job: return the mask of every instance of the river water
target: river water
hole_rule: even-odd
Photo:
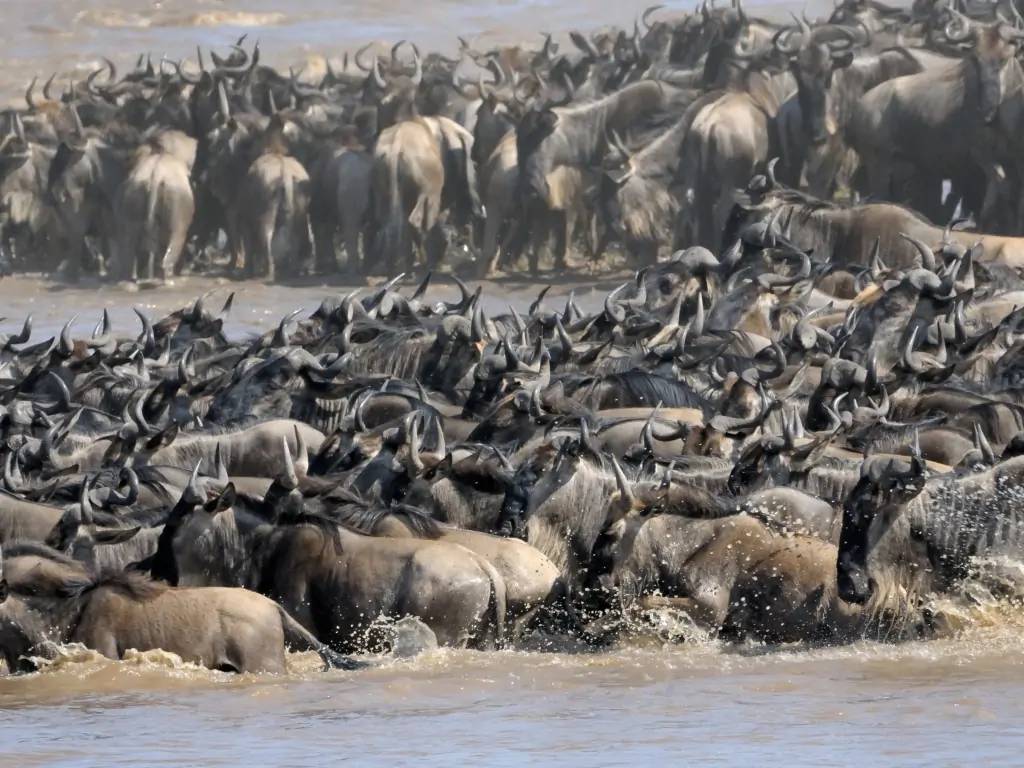
[[[320,673],[315,657],[293,656],[291,674],[281,677],[234,677],[192,668],[163,653],[148,653],[115,664],[74,648],[40,674],[0,678],[0,767],[67,766],[241,765],[310,766],[334,762],[435,765],[553,763],[569,766],[660,764],[749,765],[775,760],[790,765],[1020,765],[1024,711],[1023,615],[1015,608],[973,605],[947,639],[894,645],[866,641],[844,648],[726,648],[709,641],[664,642],[665,632],[610,650],[586,653],[426,651],[410,659],[380,659],[367,671]],[[268,61],[312,64],[321,53],[336,59],[365,40],[407,37],[426,47],[454,50],[457,33],[483,42],[539,40],[538,31],[630,22],[641,5],[597,0],[517,0],[476,4],[451,0],[389,0],[385,2],[246,0],[3,0],[0,9],[6,40],[0,52],[0,95],[12,101],[33,75],[87,70],[106,54],[125,67],[140,50],[177,57],[193,55],[195,44],[222,46],[245,31],[260,39]],[[136,293],[95,285],[67,289],[29,278],[0,282],[1,331],[15,330],[26,312],[35,314],[37,340],[77,312],[76,336],[86,334],[103,307],[111,308],[117,333],[137,333],[131,307],[143,307],[156,316],[214,287],[213,305],[233,290],[240,292],[228,326],[234,336],[265,329],[292,308],[314,309],[322,297],[343,289],[332,285],[263,286],[184,278],[174,289]],[[485,286],[488,312],[531,301],[537,286],[510,281]],[[586,279],[558,284],[553,297],[575,288],[581,304],[593,306],[601,296]],[[453,287],[442,284],[431,296],[454,298]]]

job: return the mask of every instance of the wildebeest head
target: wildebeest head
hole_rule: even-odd
[[[537,161],[538,150],[546,139],[554,133],[559,123],[558,113],[549,108],[531,110],[524,115],[517,129],[516,144],[519,166],[521,170],[520,181],[521,189],[525,192],[545,198],[548,196],[548,185],[543,164]]]
[[[696,36],[697,46],[708,52],[704,63],[703,82],[708,87],[722,84],[728,72],[730,62],[735,62],[742,51],[750,52],[763,50],[769,45],[776,30],[775,26],[747,16],[741,0],[735,0],[733,7],[709,11],[705,1],[700,8],[703,24]]]
[[[976,24],[951,8],[952,17],[945,29],[945,35],[951,43],[970,45],[970,58],[974,66],[979,90],[978,99],[983,118],[987,124],[994,120],[1008,89],[1009,80],[1015,70],[1019,78],[1020,68],[1016,61],[1016,55],[1024,32],[1001,21],[991,24]]]
[[[644,10],[639,20],[639,27],[642,34],[639,36],[638,45],[644,57],[652,63],[663,63],[668,61],[673,38],[674,29],[672,24],[663,20],[651,20],[651,16],[657,11],[662,9],[662,5],[653,5]]]
[[[908,12],[904,9],[886,5],[878,0],[843,0],[835,8],[828,19],[829,24],[861,25],[867,30],[873,32],[889,29],[908,20]]]
[[[371,105],[376,104],[378,109],[378,128],[382,130],[402,121],[416,116],[418,91],[423,79],[423,66],[418,52],[414,47],[413,56],[413,70],[411,74],[402,73],[389,75],[385,72],[380,60],[375,57],[364,87],[363,96],[364,104]],[[396,61],[393,56],[392,64],[393,68]],[[392,53],[397,53],[398,45]]]
[[[223,333],[223,326],[231,311],[235,294],[231,292],[219,312],[215,313],[208,308],[206,304],[209,292],[199,297],[192,306],[176,310],[154,324],[150,324],[155,343],[159,345],[167,343],[175,350],[184,350],[195,342],[202,339],[209,340],[211,346],[220,350],[227,345],[227,340]]]
[[[488,335],[479,307],[469,311],[472,317],[468,318],[458,315],[452,315],[443,319],[436,332],[435,342],[430,348],[423,370],[423,383],[438,391],[452,393],[476,363],[486,343]]]
[[[812,29],[805,20],[794,17],[799,25],[796,29],[790,28],[779,30],[774,39],[775,48],[788,59],[790,69],[797,82],[799,101],[804,132],[812,144],[819,145],[828,140],[827,113],[827,96],[832,83],[833,72],[837,69],[849,66],[853,60],[853,47],[856,41],[856,34],[850,29],[845,27],[825,26]]]
[[[916,452],[909,464],[900,460],[868,460],[862,467],[861,478],[844,503],[843,516],[837,564],[837,583],[840,596],[848,602],[865,603],[871,596],[875,586],[869,574],[869,559],[875,547],[907,506],[925,488],[925,462]]]
[[[515,128],[515,119],[509,108],[509,103],[494,88],[480,81],[479,86],[482,101],[476,116],[476,122],[473,128],[473,140],[472,158],[480,167],[486,162],[506,134]]]
[[[197,479],[198,465],[188,485],[170,513],[159,539],[157,551],[151,560],[151,570],[153,578],[163,580],[174,586],[182,585],[233,584],[243,576],[229,559],[225,542],[234,526],[234,520],[222,526],[220,520],[236,503],[236,493],[233,484],[229,483],[212,500],[207,498]],[[237,545],[237,535],[230,538]]]
[[[265,119],[260,116],[246,113],[234,114],[225,84],[222,80],[217,85],[217,118],[213,126],[203,137],[197,159],[194,176],[203,176],[213,196],[224,204],[233,201],[239,185],[254,158],[255,144],[262,131]]]

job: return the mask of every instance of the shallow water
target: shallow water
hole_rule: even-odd
[[[142,330],[133,308],[141,309],[155,321],[175,310],[190,305],[202,294],[207,294],[206,307],[217,314],[230,294],[236,294],[232,307],[226,318],[225,331],[232,338],[244,338],[273,329],[283,316],[297,309],[303,310],[300,319],[314,312],[325,298],[360,290],[362,296],[372,295],[373,287],[364,282],[309,280],[289,285],[188,276],[176,279],[173,285],[147,290],[92,281],[71,285],[28,276],[0,280],[0,333],[17,333],[28,314],[33,318],[33,343],[58,332],[65,323],[73,319],[72,331],[74,339],[88,337],[105,309],[110,313],[114,335],[121,337],[135,336]],[[534,301],[542,288],[549,287],[544,306],[553,309],[562,309],[571,290],[578,306],[585,312],[599,308],[606,293],[628,277],[624,274],[609,273],[596,278],[583,275],[576,277],[559,276],[548,281],[510,278],[498,281],[470,281],[471,291],[479,284],[483,285],[482,308],[490,315],[508,312],[510,303],[522,312]],[[441,301],[453,302],[459,299],[459,290],[450,278],[441,275],[432,282],[424,300],[431,304]],[[400,289],[408,295],[415,289],[416,281],[410,278],[400,284]],[[378,285],[383,281],[376,278],[371,284]]]
[[[979,630],[957,640],[889,646],[865,642],[848,648],[793,651],[725,650],[715,645],[650,647],[581,655],[505,652],[432,651],[410,660],[386,660],[364,673],[315,673],[316,657],[293,657],[294,673],[287,678],[237,677],[190,668],[160,653],[115,664],[80,653],[76,660],[29,677],[0,679],[0,765],[236,765],[255,756],[268,765],[323,765],[327,755],[361,764],[516,765],[531,761],[578,765],[632,765],[676,760],[688,765],[748,765],[778,756],[790,765],[959,765],[969,760],[982,765],[1018,765],[1024,677],[1018,631]]]

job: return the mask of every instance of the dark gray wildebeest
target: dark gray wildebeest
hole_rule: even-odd
[[[441,644],[463,647],[504,641],[507,591],[502,577],[486,559],[457,544],[419,539],[396,539],[367,536],[325,518],[297,511],[289,516],[280,514],[301,501],[292,495],[271,506],[260,499],[239,503],[230,484],[214,501],[203,503],[203,495],[192,483],[172,511],[162,533],[152,569],[154,576],[176,585],[246,585],[277,600],[308,629],[335,649],[355,649],[365,642],[365,634],[378,618],[415,616],[429,626]]]
[[[35,667],[32,657],[48,656],[54,644],[79,643],[117,661],[130,649],[141,651],[160,649],[179,655],[182,659],[211,669],[241,673],[285,673],[285,649],[318,652],[329,667],[352,668],[354,663],[325,647],[272,600],[248,590],[232,588],[204,588],[176,589],[150,581],[140,574],[120,573],[95,576],[83,571],[76,563],[44,548],[14,548],[6,551],[6,563],[0,560],[0,649],[11,671],[32,671]],[[25,568],[17,561],[26,558],[36,567]],[[37,567],[45,559],[46,567]]]
[[[864,462],[859,482],[845,501],[837,571],[840,595],[855,604],[902,595],[904,600],[935,591],[947,591],[987,560],[1019,562],[1024,548],[1024,526],[1021,519],[1021,497],[1024,491],[1024,459],[1015,456],[985,471],[957,476],[940,476],[928,479],[924,461],[916,454],[909,461],[869,459]],[[1013,580],[1012,564],[1003,575]],[[1014,587],[1020,588],[1019,575]]]
[[[695,116],[683,142],[678,170],[679,183],[682,188],[681,213],[676,235],[677,243],[681,245],[699,244],[709,248],[717,248],[738,190],[743,188],[759,166],[768,160],[770,148],[769,126],[778,106],[770,95],[761,91],[727,90],[700,110]]]
[[[660,491],[635,492],[629,483],[620,477],[615,516],[595,544],[591,576],[598,585],[638,601],[641,608],[671,608],[685,612],[699,626],[711,632],[775,642],[842,640],[855,636],[861,628],[860,607],[849,605],[839,598],[834,569],[836,545],[807,535],[781,535],[746,513],[733,513],[711,519],[689,516],[686,509],[665,502]]]
[[[380,125],[385,126],[378,137],[373,153],[372,187],[373,191],[373,214],[379,230],[374,252],[382,256],[389,271],[394,272],[396,266],[411,266],[415,250],[428,265],[437,265],[444,253],[444,242],[440,224],[443,191],[445,186],[445,164],[440,143],[428,122],[419,116],[416,106],[416,92],[422,80],[422,67],[417,55],[413,75],[386,80],[375,60],[372,78],[384,94],[380,101]]]
[[[555,267],[564,268],[576,218],[573,214],[582,198],[582,179],[579,175],[600,161],[607,147],[607,137],[616,131],[622,137],[643,126],[665,110],[670,100],[669,88],[653,81],[644,81],[630,85],[590,104],[549,108],[528,112],[517,128],[517,159],[519,170],[519,190],[523,212],[520,218],[522,227],[530,229],[535,237],[530,259],[531,270],[536,272],[539,247],[550,232],[555,235]]]
[[[671,234],[679,213],[679,202],[674,187],[682,145],[695,118],[703,107],[720,97],[716,91],[701,97],[688,107],[682,117],[667,130],[638,151],[630,152],[616,132],[610,138],[614,151],[609,152],[604,163],[604,175],[601,182],[601,201],[606,217],[606,231],[595,255],[600,258],[607,242],[613,238],[619,239],[632,257],[640,264],[655,264],[660,248],[671,246]]]
[[[847,140],[859,155],[865,175],[865,192],[876,199],[908,203],[934,221],[949,221],[957,203],[962,202],[965,213],[982,213],[987,176],[994,171],[984,157],[986,148],[975,143],[983,126],[994,121],[1007,94],[1007,83],[1021,81],[1020,66],[1016,58],[1021,31],[1003,22],[984,25],[953,19],[945,29],[948,40],[969,46],[965,56],[914,74],[887,81],[868,91],[860,100],[847,129]],[[943,202],[943,181],[951,181],[953,193]]]
[[[60,144],[49,168],[46,190],[60,223],[61,235],[67,243],[68,253],[64,266],[67,276],[72,279],[77,277],[86,263],[90,252],[87,238],[93,238],[99,244],[101,256],[109,257],[113,252],[112,242],[116,227],[114,212],[117,195],[127,171],[128,159],[126,152],[92,132],[87,133],[73,104],[68,110],[75,128]]]
[[[27,137],[21,115],[12,111],[10,130],[0,141],[0,256],[10,268],[54,269],[57,265],[60,255],[58,245],[58,232],[52,209],[45,202],[45,192],[48,172],[54,153],[51,148],[37,143]]]
[[[260,275],[273,282],[279,268],[286,274],[299,274],[310,259],[312,252],[309,212],[311,192],[309,176],[301,163],[288,153],[283,120],[279,114],[273,117],[254,160],[244,178],[234,203],[245,252],[245,274]]]
[[[137,150],[132,166],[118,193],[115,217],[118,222],[116,251],[111,270],[112,275],[120,279],[133,280],[139,276],[140,266],[143,277],[167,279],[177,272],[195,211],[190,175],[194,161],[196,141],[175,131],[176,135],[158,134]],[[184,158],[169,145],[173,143],[188,145]]]
[[[840,172],[848,162],[844,132],[858,101],[863,94],[881,83],[905,75],[914,74],[949,61],[926,50],[897,47],[874,53],[858,53],[857,48],[871,43],[862,31],[849,27],[828,25],[811,28],[804,20],[798,18],[798,28],[781,29],[775,40],[776,49],[786,57],[797,84],[797,93],[780,107],[776,122],[781,162],[778,172],[783,181],[791,186],[799,186],[805,173],[809,192],[827,198],[844,179]]]
[[[320,269],[342,268],[334,241],[336,233],[340,232],[346,255],[345,270],[354,273],[363,273],[365,252],[373,233],[369,230],[371,201],[373,159],[367,147],[372,145],[372,140],[363,140],[350,135],[344,137],[336,147],[332,147],[315,165],[315,170],[311,173],[313,181],[313,198],[310,212],[315,241],[317,265]]]
[[[869,267],[877,253],[883,264],[900,270],[924,265],[921,248],[915,242],[924,244],[929,249],[941,249],[947,242],[965,248],[980,244],[976,262],[998,269],[1016,270],[1024,266],[1024,239],[946,229],[935,225],[914,210],[894,203],[870,203],[850,205],[820,200],[776,183],[771,174],[759,178],[764,183],[758,190],[739,196],[723,230],[720,246],[723,250],[735,245],[743,230],[753,224],[775,221],[780,231],[785,231],[789,240],[803,250],[816,253],[828,253],[832,264],[844,268]]]

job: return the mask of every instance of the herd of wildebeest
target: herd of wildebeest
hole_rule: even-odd
[[[971,599],[968,581],[997,599],[1020,600],[1024,530],[1024,238],[969,232],[1019,230],[1020,19],[1012,4],[887,8],[872,0],[847,0],[827,23],[774,24],[748,16],[740,3],[664,21],[650,8],[631,30],[571,38],[575,49],[507,47],[481,53],[463,42],[458,61],[397,45],[389,57],[356,54],[360,75],[330,71],[318,86],[278,74],[242,47],[191,74],[180,63],[147,63],[116,81],[113,65],[65,91],[13,114],[3,145],[5,253],[14,266],[57,265],[55,243],[70,274],[87,266],[121,278],[166,276],[184,257],[197,265],[225,241],[233,265],[268,275],[307,262],[332,270],[341,244],[349,262],[420,272],[326,300],[307,318],[291,313],[264,334],[240,341],[224,332],[231,306],[208,295],[156,322],[138,310],[141,331],[116,333],[106,313],[91,334],[33,338],[32,323],[0,339],[0,649],[10,672],[30,669],[62,643],[79,642],[109,657],[159,647],[214,669],[281,671],[286,649],[317,651],[329,667],[358,667],[360,652],[387,647],[391,622],[415,617],[445,646],[495,648],[560,637],[601,648],[669,610],[716,638],[780,643],[933,636],[944,631],[941,598]],[[557,267],[579,242],[599,252],[616,238],[636,264],[636,274],[592,305],[543,289],[532,304],[501,311],[457,277],[428,286],[452,243],[477,256],[480,275],[525,256],[533,268],[551,239]],[[452,73],[468,62],[489,74],[465,81]]]
[[[716,251],[730,244],[736,192],[774,159],[774,180],[819,198],[799,223],[827,236],[832,263],[866,265],[872,243],[880,236],[883,253],[910,250],[898,233],[963,218],[991,236],[1022,233],[1024,78],[1017,55],[1024,25],[1012,0],[917,0],[911,9],[895,9],[872,0],[843,0],[826,22],[796,16],[786,25],[755,18],[736,5],[672,16],[658,6],[645,10],[632,28],[570,34],[566,40],[479,50],[463,39],[456,57],[422,53],[411,43],[366,46],[314,83],[300,71],[281,72],[261,62],[260,47],[241,38],[226,56],[198,50],[196,63],[143,57],[123,75],[110,60],[88,76],[28,85],[23,109],[10,109],[0,121],[0,257],[6,269],[58,273],[70,280],[88,271],[116,280],[167,278],[183,269],[274,279],[317,272],[394,274],[416,263],[482,277],[497,271],[538,270],[544,258],[557,269],[599,262],[614,248],[636,269],[694,244]],[[985,253],[1014,270],[1016,257],[994,242]]]

